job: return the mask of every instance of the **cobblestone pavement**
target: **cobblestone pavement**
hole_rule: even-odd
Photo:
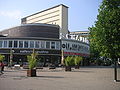
[[[60,68],[58,68],[54,70],[49,70],[46,68],[42,70],[37,70],[37,77],[27,77],[26,74],[27,76],[26,70],[17,70],[5,69],[4,74],[0,75],[0,90],[120,90],[120,82],[114,82],[113,77],[114,74],[112,73],[114,72],[113,68],[81,68],[78,70],[72,70],[72,72],[65,72],[64,69]]]

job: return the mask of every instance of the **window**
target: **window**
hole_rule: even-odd
[[[9,46],[11,49],[12,46],[12,42],[14,41],[9,41]]]
[[[60,43],[58,42],[56,42],[56,49],[60,49]]]
[[[23,48],[23,41],[19,41],[19,48]]]
[[[28,48],[28,41],[24,41],[24,48]]]
[[[17,48],[18,44],[18,41],[14,41],[14,48]]]
[[[51,42],[51,49],[55,49],[55,42]]]
[[[30,41],[30,48],[34,48],[34,41]]]
[[[3,41],[0,41],[0,47],[2,47]]]
[[[4,43],[4,46],[2,47],[6,48],[8,43],[7,42],[7,41],[2,42]]]
[[[50,42],[46,42],[46,48],[49,49],[50,49]]]
[[[43,41],[41,41],[41,48],[45,48],[45,42]]]
[[[40,42],[39,41],[35,41],[35,48],[39,48]]]

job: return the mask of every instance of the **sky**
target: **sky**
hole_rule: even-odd
[[[102,0],[0,0],[0,31],[11,27],[17,26],[21,24],[21,18],[25,17],[30,15],[41,11],[57,5],[62,4],[63,4],[69,7],[68,12],[68,27],[69,31],[84,31],[88,30],[88,27],[91,27],[97,19],[98,11],[99,7],[101,4]]]

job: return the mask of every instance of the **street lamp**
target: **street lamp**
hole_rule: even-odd
[[[61,53],[61,65],[64,65],[64,50],[62,50]]]
[[[12,66],[13,58],[13,54],[14,50],[11,49],[10,52],[10,59],[9,66],[11,67]]]
[[[117,72],[118,64],[120,64],[120,59],[118,58],[119,59],[115,59],[114,66],[114,82],[120,82],[120,79],[119,81],[117,77],[118,71]]]
[[[114,82],[118,81],[117,80],[117,60],[115,58],[114,63]]]

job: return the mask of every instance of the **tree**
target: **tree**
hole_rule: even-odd
[[[99,11],[99,15],[97,17],[97,22],[96,20],[95,25],[90,28],[89,27],[90,33],[90,43],[92,47],[90,48],[94,48],[93,51],[97,51],[99,55],[108,57],[113,59],[117,59],[120,55],[120,0],[103,0],[102,5],[101,5],[99,10],[97,11]]]
[[[92,46],[99,52],[99,56],[100,55],[111,58],[114,62],[115,63],[114,74],[114,80],[117,81],[117,60],[119,56],[120,58],[120,0],[103,0],[102,5],[101,5],[99,10],[97,11],[99,11],[99,15],[97,17],[97,22],[96,20],[95,26],[94,26],[88,29],[90,29],[90,41],[92,45],[90,46]]]

